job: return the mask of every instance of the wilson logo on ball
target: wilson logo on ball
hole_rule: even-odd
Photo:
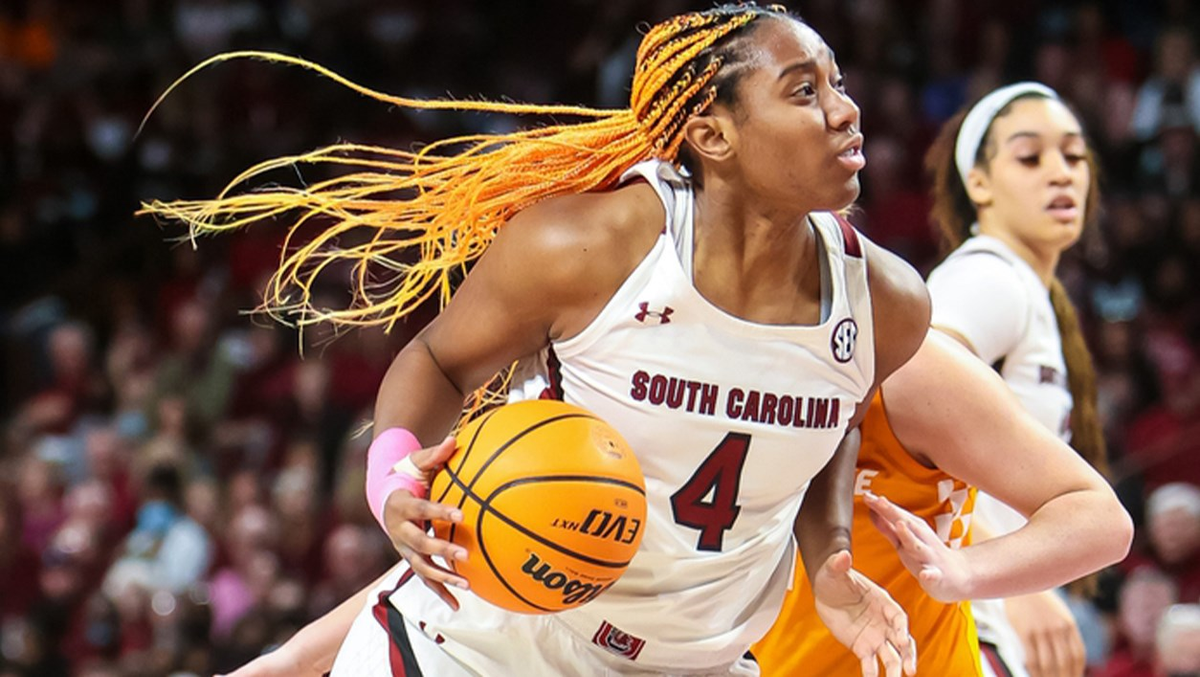
[[[637,518],[628,518],[624,515],[615,515],[607,511],[592,509],[582,521],[575,521],[562,518],[555,518],[551,524],[552,527],[560,528],[606,539],[610,539],[619,543],[632,544],[640,531],[642,520]]]
[[[536,553],[530,552],[529,556],[521,571],[535,581],[540,583],[548,589],[553,590],[561,590],[564,604],[569,605],[584,604],[597,596],[612,584],[600,584],[586,583],[570,577],[563,573],[552,570],[550,564],[542,562]]]

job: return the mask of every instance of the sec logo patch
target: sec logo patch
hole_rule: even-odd
[[[831,347],[834,358],[840,363],[846,363],[850,361],[854,354],[858,330],[856,322],[851,318],[845,318],[836,325],[833,331],[831,339]]]

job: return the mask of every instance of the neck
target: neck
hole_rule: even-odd
[[[695,207],[694,264],[697,271],[714,268],[730,274],[741,284],[754,285],[760,281],[776,284],[796,278],[798,273],[815,270],[815,234],[807,222],[808,212],[775,210],[743,197],[746,191],[728,190],[710,184],[695,192]]]
[[[1017,237],[1007,230],[988,223],[981,218],[980,227],[980,233],[988,235],[1002,241],[1033,269],[1044,285],[1049,288],[1051,282],[1054,278],[1056,269],[1061,255],[1061,249],[1046,247],[1037,247]]]

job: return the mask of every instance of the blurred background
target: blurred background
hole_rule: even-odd
[[[525,101],[624,107],[639,27],[711,3],[670,0],[438,0],[4,0],[0,5],[0,475],[0,675],[203,675],[229,669],[281,640],[386,569],[392,553],[367,511],[361,488],[366,438],[354,435],[368,419],[376,388],[393,355],[435,309],[425,310],[394,330],[299,334],[250,314],[277,259],[283,230],[267,227],[190,245],[178,231],[132,215],[141,200],[212,196],[240,171],[260,160],[345,140],[399,147],[456,133],[506,130],[532,123],[503,116],[405,112],[371,101],[300,69],[246,61],[221,64],[186,81],[134,135],[154,100],[176,78],[208,55],[232,49],[268,49],[304,56],[378,90],[411,96],[502,97]],[[999,84],[1032,77],[1056,88],[1079,111],[1102,163],[1103,214],[1060,266],[1099,366],[1100,402],[1112,458],[1112,480],[1140,527],[1134,554],[1105,575],[1096,598],[1079,600],[1094,675],[1141,675],[1153,659],[1157,621],[1173,602],[1200,603],[1200,227],[1200,4],[1192,0],[809,0],[790,4],[833,45],[863,115],[868,160],[857,225],[925,273],[939,256],[921,162],[938,125],[964,104]],[[317,290],[336,303],[339,289]],[[300,180],[322,178],[306,167]]]

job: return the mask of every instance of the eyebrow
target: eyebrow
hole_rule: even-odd
[[[795,72],[800,71],[814,71],[817,67],[817,63],[815,59],[808,59],[806,60],[792,63],[782,69],[777,79],[781,80]]]
[[[818,67],[818,62],[817,58],[809,58],[802,61],[794,62],[781,69],[777,79],[781,80],[793,73],[799,71],[815,71]],[[826,47],[825,50],[835,73],[840,71],[836,65],[836,58],[834,52],[831,48]]]
[[[1028,131],[1021,131],[1019,132],[1015,132],[1006,139],[1005,143],[1010,143],[1022,138],[1026,138],[1041,139],[1042,135],[1036,132]],[[1082,139],[1083,135],[1082,132],[1076,131],[1065,132],[1064,137],[1069,140],[1073,140],[1077,138]]]

